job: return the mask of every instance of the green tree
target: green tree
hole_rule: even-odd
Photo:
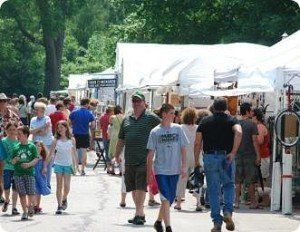
[[[31,94],[39,92],[43,88],[44,82],[44,72],[43,65],[44,61],[43,50],[42,48],[31,43],[24,41],[21,34],[18,30],[17,26],[14,20],[0,20],[0,62],[0,92],[4,92],[10,95],[14,92],[25,94]]]
[[[56,90],[60,88],[61,65],[67,20],[72,18],[85,2],[84,0],[80,1],[66,0],[63,1],[59,0],[30,0],[26,1],[18,0],[11,0],[3,4],[3,6],[6,11],[6,17],[15,19],[19,29],[25,38],[34,43],[39,44],[45,48],[45,74],[44,93],[48,94],[50,90]]]

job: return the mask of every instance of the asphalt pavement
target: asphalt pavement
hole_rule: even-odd
[[[61,215],[54,215],[57,207],[55,192],[55,176],[53,173],[52,182],[52,187],[53,191],[51,195],[42,198],[41,206],[44,212],[26,221],[21,221],[19,216],[12,216],[8,214],[11,212],[11,204],[7,213],[0,213],[0,231],[19,232],[17,231],[28,232],[107,232],[139,232],[154,231],[153,227],[159,208],[157,207],[150,207],[145,204],[146,224],[143,226],[135,226],[126,222],[134,215],[134,205],[130,195],[127,196],[127,206],[123,209],[119,207],[121,183],[121,178],[118,176],[112,176],[105,173],[101,164],[93,172],[92,167],[95,161],[95,153],[89,152],[89,165],[85,176],[76,175],[71,178],[71,189],[68,201],[69,205],[67,210]],[[269,212],[269,209],[259,210],[251,210],[241,207],[234,215],[234,220],[236,224],[236,231],[241,232],[283,232],[300,231],[300,214],[296,213],[291,216],[285,216],[278,213]],[[203,232],[210,231],[212,224],[209,211],[199,212],[195,212],[195,199],[191,194],[187,193],[186,200],[182,205],[182,211],[171,210],[171,223],[174,232]],[[21,212],[21,207],[19,204],[18,208]],[[224,226],[223,231],[227,231]],[[155,199],[159,200],[158,195]]]

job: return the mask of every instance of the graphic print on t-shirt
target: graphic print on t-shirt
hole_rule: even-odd
[[[170,134],[166,133],[167,134],[163,134],[159,135],[158,142],[164,144],[169,144],[173,142],[178,142],[179,138],[179,134],[178,133],[174,133]]]
[[[27,159],[27,154],[26,153],[22,153],[21,155],[20,153],[20,160],[22,163],[22,161]]]

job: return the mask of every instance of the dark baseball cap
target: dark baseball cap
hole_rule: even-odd
[[[137,98],[138,98],[143,101],[145,101],[145,97],[141,91],[137,91],[132,95],[132,99]]]

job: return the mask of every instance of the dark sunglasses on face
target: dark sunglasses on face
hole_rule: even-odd
[[[134,103],[138,103],[143,101],[140,99],[132,99],[133,104]]]

